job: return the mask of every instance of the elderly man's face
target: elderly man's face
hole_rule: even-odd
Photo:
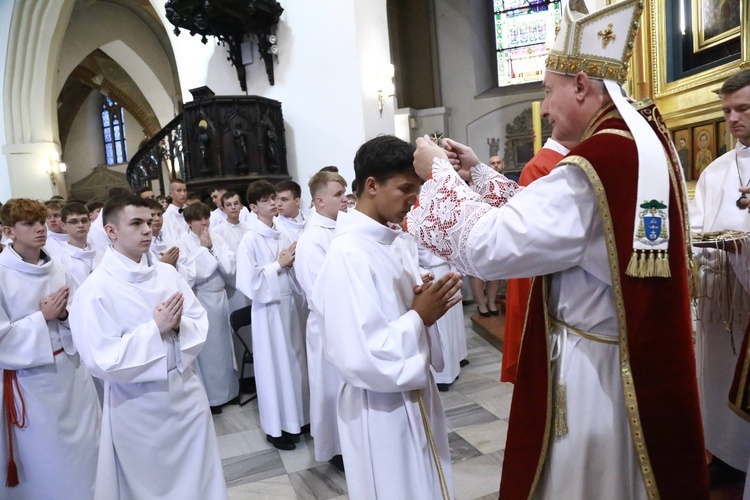
[[[576,97],[574,80],[571,76],[562,75],[547,71],[545,74],[544,83],[545,98],[541,108],[542,116],[546,118],[553,128],[555,137],[560,141],[579,141],[587,123],[579,124],[576,115],[578,103]]]

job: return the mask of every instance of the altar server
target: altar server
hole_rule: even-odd
[[[72,332],[83,361],[94,375],[105,380],[104,408],[96,484],[96,499],[189,498],[223,499],[227,495],[215,432],[204,387],[193,365],[206,340],[208,325],[207,315],[188,285],[171,265],[151,262],[147,255],[151,244],[150,213],[146,200],[134,196],[117,198],[108,202],[103,215],[106,230],[112,242],[98,267],[79,289],[71,310]]]
[[[256,181],[249,186],[246,198],[251,209],[259,219],[251,223],[239,246],[237,257],[237,286],[252,302],[252,334],[255,374],[261,425],[269,442],[278,449],[289,450],[296,448],[291,434],[298,434],[309,421],[309,395],[304,333],[298,310],[300,306],[295,294],[298,290],[291,269],[294,262],[296,244],[274,227],[273,219],[277,212],[274,187],[266,181]]]
[[[28,199],[11,199],[2,209],[3,232],[12,242],[0,254],[0,372],[3,382],[4,401],[0,437],[0,498],[9,500],[59,498],[93,499],[97,451],[101,419],[101,412],[94,385],[87,369],[82,365],[68,327],[68,300],[75,285],[72,277],[60,263],[50,258],[45,251],[47,208],[40,202]]]

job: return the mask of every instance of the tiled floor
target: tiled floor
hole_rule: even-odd
[[[469,315],[476,307],[471,305],[465,308],[466,328],[469,365],[463,368],[460,376],[448,392],[441,393],[449,429],[449,440],[453,464],[454,492],[458,500],[481,499],[496,499],[505,444],[512,389],[512,385],[499,382],[501,359],[501,353],[470,329]],[[315,461],[311,437],[304,435],[294,451],[278,451],[265,441],[265,435],[259,425],[256,400],[241,408],[235,405],[225,406],[222,414],[214,417],[230,499],[325,499],[348,498],[345,476],[330,464]]]

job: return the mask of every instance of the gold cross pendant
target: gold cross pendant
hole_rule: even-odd
[[[606,48],[608,44],[616,39],[616,36],[613,32],[613,24],[609,23],[606,30],[602,30],[597,33],[600,38],[602,38],[602,48]]]

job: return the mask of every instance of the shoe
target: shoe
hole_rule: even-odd
[[[452,384],[443,383],[439,383],[437,384],[436,384],[439,391],[440,392],[448,392]]]
[[[310,434],[310,424],[306,424],[301,427],[301,434]]]
[[[292,440],[288,437],[283,435],[279,437],[273,437],[269,435],[266,436],[267,441],[271,444],[276,448],[280,450],[284,450],[288,451],[293,450],[297,447]]]
[[[330,463],[335,467],[342,472],[345,472],[345,469],[342,455],[336,455],[330,459],[329,462]]]
[[[222,409],[221,406],[210,406],[211,414],[213,415],[217,415],[222,413]]]
[[[460,367],[464,367],[470,364],[470,363],[468,359],[464,359],[460,361]]]
[[[489,309],[488,311],[490,315],[494,316],[498,316],[499,314],[499,310],[493,310]]]
[[[491,312],[487,311],[488,312],[482,312],[477,309],[478,314],[482,317],[491,317]]]
[[[745,480],[745,473],[732,467],[721,460],[714,456],[708,466],[709,481],[711,490],[724,485],[738,483]]]

